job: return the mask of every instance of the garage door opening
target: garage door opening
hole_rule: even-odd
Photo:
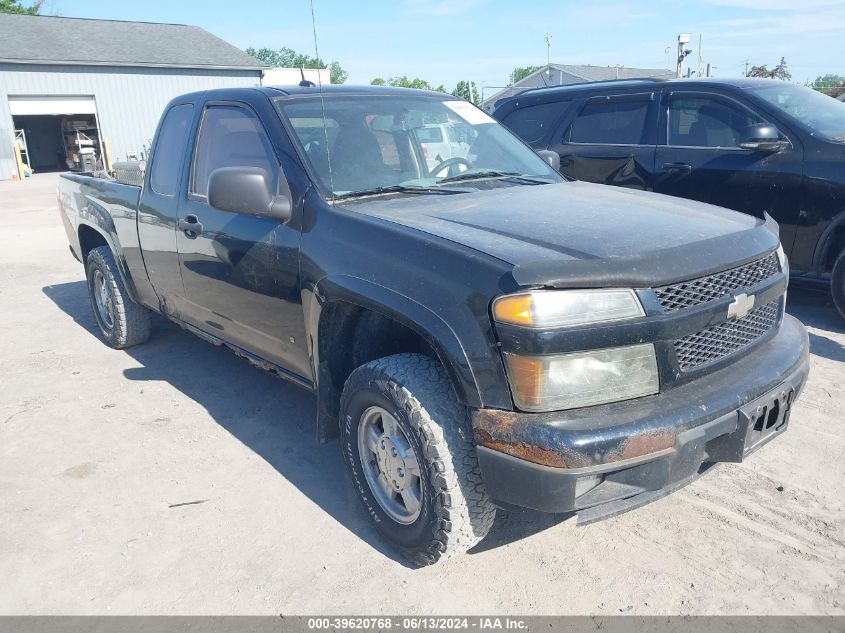
[[[9,97],[9,104],[17,137],[25,141],[25,152],[30,168],[36,172],[61,171],[71,170],[80,171],[90,171],[104,168],[102,144],[93,97]]]

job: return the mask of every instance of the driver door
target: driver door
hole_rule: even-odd
[[[186,195],[181,200],[177,224],[177,244],[185,297],[182,319],[201,329],[300,376],[308,377],[311,372],[305,346],[304,321],[299,290],[299,222],[280,223],[276,218],[218,210],[209,204],[207,194],[210,173],[222,167],[259,167],[271,175],[274,188],[284,176],[278,158],[260,119],[248,105],[240,102],[212,102],[205,105],[196,139]]]

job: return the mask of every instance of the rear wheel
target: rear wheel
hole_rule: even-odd
[[[845,250],[838,257],[833,268],[831,282],[832,283],[831,290],[833,301],[840,314],[845,318]]]
[[[341,445],[350,478],[364,508],[378,530],[399,552],[416,564],[427,565],[453,553],[466,551],[486,536],[495,517],[495,509],[485,491],[476,457],[467,410],[456,398],[444,369],[434,359],[418,354],[399,354],[374,361],[356,369],[345,384],[341,401]]]
[[[86,271],[89,293],[95,318],[105,342],[113,348],[120,349],[141,343],[147,340],[150,334],[150,311],[132,300],[127,293],[111,251],[106,245],[91,249],[86,260]]]

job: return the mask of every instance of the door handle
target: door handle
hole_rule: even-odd
[[[195,236],[203,232],[203,225],[199,221],[198,217],[193,214],[189,214],[184,218],[180,218],[177,223],[178,228],[186,233],[190,237],[192,233]]]
[[[692,166],[690,164],[679,162],[666,162],[668,163],[663,163],[662,168],[667,171],[679,171],[688,172],[692,170]]]

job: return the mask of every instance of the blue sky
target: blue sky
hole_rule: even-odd
[[[513,66],[546,63],[545,33],[552,34],[552,62],[658,68],[670,67],[675,62],[663,51],[674,46],[678,32],[693,32],[691,64],[697,68],[698,34],[703,34],[702,61],[713,65],[717,76],[739,76],[745,63],[773,65],[784,55],[795,81],[804,81],[829,72],[845,75],[845,0],[671,0],[661,1],[615,0],[528,2],[493,0],[314,0],[320,54],[326,60],[338,60],[349,73],[348,83],[368,83],[374,76],[415,75],[451,89],[460,79],[471,79],[487,87],[504,85]],[[208,0],[201,2],[170,0],[147,0],[140,2],[89,0],[48,0],[46,12],[68,16],[196,24],[240,47],[290,47],[303,52],[314,52],[309,0]]]

